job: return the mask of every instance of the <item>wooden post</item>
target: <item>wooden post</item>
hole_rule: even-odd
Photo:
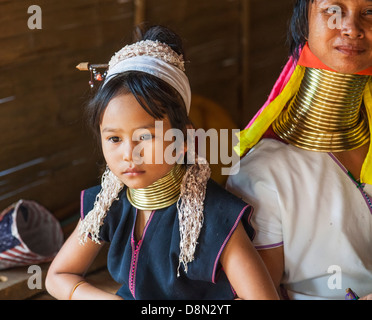
[[[134,3],[135,7],[134,18],[134,25],[136,26],[145,21],[145,13],[146,5],[145,0],[135,0]]]
[[[242,68],[241,81],[241,98],[240,104],[238,107],[241,115],[245,115],[245,109],[249,107],[249,89],[250,75],[249,71],[250,49],[250,4],[250,0],[241,0],[241,15],[242,13],[241,20],[241,64]],[[239,123],[239,127],[245,126],[245,123]]]

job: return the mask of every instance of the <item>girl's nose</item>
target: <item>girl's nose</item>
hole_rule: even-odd
[[[122,157],[123,161],[130,162],[132,162],[133,158],[133,152],[134,146],[132,141],[128,139],[127,139],[123,141],[122,146]]]
[[[143,155],[141,154],[142,150],[138,144],[138,142],[130,140],[127,140],[122,142],[122,160],[128,162],[130,162],[134,164],[142,164],[142,160]]]

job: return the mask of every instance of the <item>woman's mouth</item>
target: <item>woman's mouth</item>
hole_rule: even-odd
[[[364,53],[366,50],[363,48],[358,46],[346,45],[340,45],[342,46],[337,46],[336,49],[337,50],[343,54],[347,55],[348,56],[357,56]]]

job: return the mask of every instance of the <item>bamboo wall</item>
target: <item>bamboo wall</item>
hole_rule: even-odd
[[[248,43],[248,68],[247,76],[248,80],[245,90],[246,94],[242,116],[245,122],[253,116],[255,111],[264,104],[269,93],[280,73],[281,69],[287,61],[288,55],[288,50],[285,45],[288,22],[290,18],[294,1],[290,0],[249,0],[249,10]]]
[[[18,0],[0,0],[0,126],[2,130],[0,137],[0,211],[18,199],[32,199],[48,207],[61,221],[78,210],[80,190],[98,183],[98,160],[93,139],[82,118],[83,109],[89,95],[88,74],[77,71],[75,67],[79,62],[86,61],[101,63],[107,62],[113,53],[131,41],[132,28],[136,23],[144,20],[152,24],[160,24],[170,27],[184,38],[188,61],[187,70],[192,86],[193,92],[213,100],[228,112],[237,126],[243,127],[264,101],[286,58],[286,49],[284,43],[286,20],[292,1],[288,0],[76,0],[31,1]],[[30,16],[26,11],[31,4],[38,4],[42,10],[42,30],[30,30],[26,24]]]

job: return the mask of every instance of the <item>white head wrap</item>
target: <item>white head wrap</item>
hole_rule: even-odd
[[[124,47],[111,58],[104,85],[114,76],[121,73],[129,71],[139,71],[150,74],[164,81],[176,89],[183,99],[188,113],[189,113],[191,104],[191,90],[188,78],[184,71],[184,61],[182,55],[179,55],[167,45],[157,41],[145,40]]]

